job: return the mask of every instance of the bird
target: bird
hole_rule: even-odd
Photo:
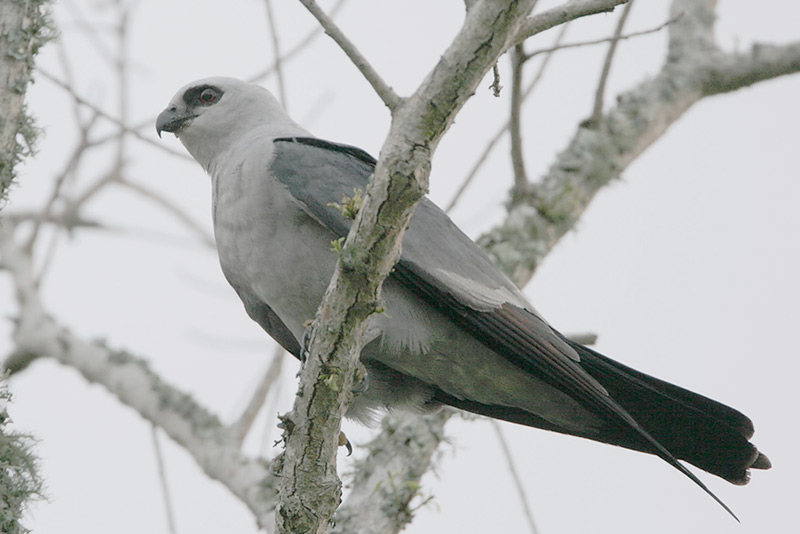
[[[384,313],[371,316],[360,360],[366,370],[367,386],[355,396],[346,417],[368,423],[384,410],[405,409],[429,414],[446,405],[484,416],[615,445],[660,457],[692,480],[733,516],[737,517],[681,460],[739,486],[748,483],[751,469],[770,469],[770,460],[749,441],[755,431],[751,420],[740,412],[714,400],[630,368],[562,335],[543,318],[518,288],[474,241],[464,234],[441,209],[426,197],[418,204],[402,242],[402,255],[382,287]],[[288,352],[301,359],[307,322],[313,318],[338,262],[331,244],[347,235],[353,220],[339,204],[365,191],[377,160],[359,148],[318,138],[292,120],[274,96],[263,87],[233,78],[211,77],[182,86],[156,120],[156,133],[172,132],[211,178],[213,227],[222,272],[243,303],[246,313]]]

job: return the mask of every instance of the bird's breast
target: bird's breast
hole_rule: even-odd
[[[330,243],[336,238],[305,213],[283,185],[273,178],[265,168],[258,173],[239,165],[228,169],[222,169],[214,179],[214,228],[221,267],[227,279],[243,299],[259,300],[270,306],[298,339],[302,336],[305,321],[312,319],[335,267],[336,257]]]

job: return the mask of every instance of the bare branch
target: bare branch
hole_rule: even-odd
[[[290,59],[302,51],[322,33],[322,29],[318,26],[311,31],[293,47],[280,57],[281,62],[285,63]],[[264,70],[259,72],[253,76],[247,79],[252,82],[256,82],[268,76],[277,70],[277,66],[277,61]],[[336,4],[330,10],[329,16],[332,20],[338,12],[344,5],[347,0],[338,0]]]
[[[49,357],[80,372],[89,382],[101,385],[125,404],[137,411],[144,418],[161,428],[190,454],[209,477],[221,482],[250,508],[259,523],[264,524],[272,518],[276,481],[264,459],[251,459],[240,452],[239,445],[225,426],[217,418],[188,395],[169,385],[151,370],[145,360],[138,358],[123,350],[114,350],[97,341],[85,341],[60,324],[45,310],[34,281],[32,259],[23,249],[15,244],[8,228],[0,227],[0,256],[3,260],[3,266],[13,278],[19,305],[19,314],[13,335],[18,355],[27,354],[30,358]]]
[[[580,127],[569,144],[537,185],[535,200],[513,207],[504,223],[483,236],[479,242],[513,279],[527,283],[539,263],[564,234],[570,230],[600,189],[613,180],[687,110],[705,96],[735,89],[755,81],[800,71],[800,46],[796,43],[781,47],[757,47],[768,54],[753,53],[747,56],[753,59],[745,77],[725,78],[725,73],[738,72],[732,66],[738,56],[726,54],[718,49],[713,41],[713,1],[675,0],[672,10],[672,18],[683,12],[689,13],[669,25],[669,54],[660,74],[617,97],[617,105],[605,114],[600,128],[596,130]],[[714,82],[726,79],[740,81],[732,84]]]
[[[510,119],[501,127],[489,141],[479,157],[446,208],[445,212],[450,212],[476,176],[483,164],[502,137],[510,129]],[[540,64],[537,72],[532,81],[528,84],[523,93],[523,100],[527,99],[541,80],[553,54],[558,48],[559,44],[566,34],[569,23],[564,23],[561,27],[557,35],[552,48],[546,51],[546,55]],[[527,59],[532,58],[534,54],[529,54]]]
[[[624,27],[631,9],[635,0],[630,0],[623,9],[614,33],[610,40],[609,47],[605,58],[596,90],[593,111],[589,122],[593,127],[599,125],[602,120],[602,115],[604,100],[605,90],[613,58]]]
[[[357,48],[344,34],[333,21],[318,5],[315,0],[299,0],[319,22],[326,32],[340,47],[351,60],[370,84],[389,109],[393,112],[400,102],[400,98],[394,91],[379,75]]]
[[[265,0],[265,4],[269,31],[272,43],[274,63],[273,64],[277,79],[278,90],[279,96],[279,100],[284,108],[287,108],[287,97],[283,72],[282,65],[283,60],[280,51],[280,44],[277,33],[277,26],[275,22],[272,6],[272,0]]]
[[[44,221],[52,219],[53,214],[53,210],[57,201],[62,197],[62,189],[69,177],[73,175],[86,151],[89,145],[88,136],[90,130],[95,123],[97,118],[97,114],[93,114],[89,121],[84,124],[79,122],[80,138],[61,173],[56,177],[52,191],[42,210],[35,216],[32,230],[25,246],[26,250],[31,251],[36,241],[41,225]]]
[[[0,202],[5,201],[7,189],[14,180],[16,165],[26,155],[32,152],[37,132],[32,120],[25,111],[24,100],[34,63],[34,59],[41,45],[49,39],[48,30],[48,2],[3,2],[0,6],[0,66]]]
[[[514,185],[512,195],[512,202],[519,198],[525,197],[529,191],[529,182],[525,168],[522,138],[521,110],[524,97],[522,87],[523,68],[525,63],[525,53],[522,44],[518,44],[512,49],[511,56],[512,73],[511,104],[509,126],[511,142],[511,158],[514,174]]]
[[[117,183],[132,190],[154,202],[175,217],[194,233],[203,244],[208,247],[214,249],[216,246],[213,236],[209,234],[205,227],[193,220],[184,210],[167,198],[140,184],[123,177],[118,179]]]
[[[544,53],[550,53],[561,50],[582,47],[591,46],[610,42],[614,38],[613,36],[604,38],[577,42],[573,43],[559,44],[552,47],[535,50],[527,54],[529,59]],[[669,19],[663,23],[655,27],[649,29],[637,31],[620,35],[616,40],[625,40],[658,32],[669,26],[684,15],[680,13]]]
[[[166,474],[163,455],[160,444],[157,428],[154,424],[151,424],[151,432],[159,479],[161,486],[169,534],[176,534],[174,512]]]
[[[533,515],[528,503],[528,499],[518,471],[514,462],[513,457],[500,425],[499,421],[492,419],[488,419],[493,428],[500,444],[503,455],[506,460],[508,468],[514,482],[523,511],[527,521],[531,534],[537,534],[538,532]]]
[[[582,17],[599,13],[613,11],[615,7],[629,0],[572,0],[553,8],[529,17],[516,34],[514,40],[514,44],[519,43],[530,37],[553,27]]]
[[[37,73],[63,89],[78,103],[92,110],[98,115],[119,127],[126,132],[139,140],[168,153],[172,155],[188,161],[192,161],[190,157],[183,153],[172,149],[163,144],[158,143],[153,139],[142,134],[137,130],[145,124],[131,128],[118,119],[114,117],[78,95],[72,88],[54,76],[41,69],[37,69]],[[99,141],[90,142],[90,146],[95,146],[110,139],[116,139],[119,133]],[[145,125],[152,125],[154,119],[148,121]]]
[[[281,346],[276,344],[272,359],[267,369],[252,395],[250,400],[237,421],[229,426],[234,439],[241,444],[244,440],[257,416],[264,404],[266,398],[275,382],[279,378],[283,363],[286,356],[286,352]]]
[[[781,76],[800,72],[800,41],[780,46],[765,44],[755,44],[748,54],[726,54],[720,61],[709,64],[706,73],[706,79],[703,85],[703,93],[708,96],[732,91],[749,86],[762,81],[771,79]]]
[[[531,0],[502,4],[490,2],[475,5],[469,10],[463,27],[437,65],[414,95],[394,110],[392,125],[365,199],[340,253],[339,264],[312,324],[308,353],[301,371],[299,390],[294,407],[284,421],[286,447],[276,517],[279,532],[304,531],[323,532],[339,503],[341,492],[335,468],[335,456],[341,419],[349,402],[368,319],[379,307],[381,285],[399,256],[399,245],[416,204],[426,192],[431,156],[439,140],[486,73],[507,48],[507,43],[531,8]]]

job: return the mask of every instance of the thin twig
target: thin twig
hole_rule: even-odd
[[[400,102],[400,98],[394,91],[380,76],[356,47],[344,34],[333,21],[319,6],[315,0],[299,0],[318,21],[325,31],[339,46],[351,60],[370,84],[389,109],[394,110]]]
[[[491,152],[499,142],[510,127],[510,121],[506,121],[490,140],[483,152],[474,165],[446,208],[446,212],[450,212],[454,207],[476,176],[481,167],[488,159]],[[554,42],[554,48],[548,52],[542,61],[535,77],[527,86],[523,94],[523,99],[526,99],[535,89],[542,78],[552,56],[558,45],[566,34],[569,23],[565,23],[561,27],[559,32]]]
[[[151,422],[151,430],[154,450],[159,477],[167,520],[168,530],[170,534],[176,534],[176,530],[174,514],[172,502],[167,480],[166,471],[163,457],[163,453],[161,448],[156,425]]]
[[[188,161],[193,161],[190,156],[172,149],[161,143],[144,135],[137,130],[146,124],[139,125],[133,128],[129,127],[119,120],[78,95],[73,89],[61,80],[42,69],[37,69],[38,73],[47,79],[63,89],[78,103],[92,110],[98,115],[119,127],[129,134],[140,140],[172,155]],[[119,134],[118,132],[100,140],[89,142],[90,146],[96,146],[109,140],[116,139]],[[153,125],[155,119],[148,122]]]
[[[612,12],[615,7],[629,0],[570,0],[545,11],[529,16],[514,36],[513,44],[520,43],[532,36],[554,27],[579,18],[603,12]]]
[[[280,375],[285,357],[285,350],[277,344],[272,359],[267,369],[238,420],[230,426],[231,438],[241,444],[244,440],[252,426],[257,416],[265,402],[266,397],[270,391],[273,385]]]
[[[511,475],[518,493],[519,498],[522,505],[524,514],[527,520],[531,534],[537,534],[538,530],[535,523],[532,512],[528,504],[528,501],[524,487],[520,478],[507,442],[502,432],[500,424],[495,419],[488,419],[493,427]]]
[[[611,42],[610,41],[615,38],[613,36],[599,39],[576,42],[556,45],[548,48],[538,49],[528,53],[528,58],[532,58],[537,55],[573,48],[589,46]],[[649,29],[637,31],[621,35],[616,39],[620,41],[650,34],[657,33],[680,19],[684,14],[680,13],[657,26]]]
[[[525,168],[522,141],[521,109],[524,98],[522,87],[523,68],[525,63],[525,53],[522,43],[514,46],[510,54],[512,69],[512,78],[510,112],[509,128],[511,144],[511,157],[514,174],[514,187],[511,197],[513,202],[515,198],[523,197],[528,192],[529,182]]]
[[[287,109],[287,96],[282,65],[282,58],[280,52],[280,44],[277,33],[277,26],[274,17],[271,0],[265,0],[266,13],[270,36],[272,41],[273,55],[279,95],[279,99],[283,107]]]
[[[98,24],[89,22],[73,1],[65,1],[64,4],[67,9],[72,12],[76,24],[94,47],[97,53],[110,65],[115,65],[117,61],[110,52],[108,45],[99,34],[98,29]]]
[[[595,45],[609,42],[614,37],[608,37],[600,39],[564,44],[560,44],[565,34],[569,23],[561,24],[561,29],[554,43],[551,47],[536,50],[527,54],[526,59],[531,59],[537,55],[546,54],[545,58],[542,62],[536,76],[527,87],[524,93],[526,99],[539,82],[554,52],[566,49]],[[487,160],[492,151],[508,130],[510,125],[510,120],[500,128],[490,140],[446,208],[448,212],[452,210],[470,185],[483,165]],[[656,27],[619,36],[619,41],[658,32],[680,19],[683,14],[680,13]]]
[[[189,229],[194,232],[203,244],[213,249],[216,246],[214,238],[208,233],[204,227],[195,221],[182,209],[167,198],[140,184],[124,178],[120,178],[117,183],[132,190],[149,199],[174,216]]]
[[[630,0],[625,6],[621,14],[613,36],[611,37],[609,47],[606,55],[595,95],[593,111],[590,119],[589,124],[596,128],[600,125],[603,119],[603,107],[605,90],[614,54],[615,54],[619,40],[631,9],[635,0]]]
[[[302,51],[322,33],[322,29],[316,25],[312,31],[311,31],[293,47],[280,57],[283,64]],[[257,82],[268,76],[276,71],[277,63],[274,64],[247,79],[251,82]],[[343,6],[347,0],[339,0],[330,10],[329,15],[332,19]]]
[[[32,230],[24,247],[26,251],[31,252],[37,239],[43,222],[51,219],[56,202],[62,197],[62,190],[68,178],[74,174],[89,145],[88,139],[88,135],[98,116],[95,114],[84,124],[79,124],[80,136],[79,142],[74,149],[62,171],[55,179],[53,189],[48,200],[43,208],[37,215],[33,222]]]
[[[127,3],[118,0],[119,20],[117,28],[117,37],[119,53],[115,66],[118,80],[118,117],[120,122],[115,155],[115,174],[121,176],[125,167],[127,147],[126,139],[128,130],[128,91],[129,87],[128,80],[129,67],[128,48],[128,25],[129,15]]]

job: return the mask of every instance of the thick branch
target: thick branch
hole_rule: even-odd
[[[14,167],[34,143],[36,131],[24,110],[24,98],[34,65],[34,58],[40,46],[48,39],[46,7],[45,2],[26,0],[0,3],[0,201],[4,200],[6,190],[14,178]],[[20,143],[20,139],[25,141],[27,148]]]
[[[789,74],[800,72],[800,42],[795,42],[781,46],[777,46],[766,44],[755,44],[748,54],[727,54],[718,61],[708,65],[703,86],[704,95],[713,95],[732,91],[752,85],[756,83]]]
[[[335,456],[341,419],[349,401],[357,361],[370,315],[379,308],[380,286],[399,256],[401,240],[415,205],[426,194],[431,155],[440,138],[487,71],[507,48],[509,37],[514,34],[532,6],[529,0],[499,5],[493,2],[478,4],[469,10],[464,26],[438,64],[413,96],[398,106],[394,113],[392,126],[365,200],[342,250],[338,267],[316,316],[310,338],[310,352],[301,371],[300,388],[293,410],[285,420],[286,451],[280,489],[280,504],[276,515],[279,532],[324,532],[340,499],[340,483],[336,477]]]
[[[319,6],[314,0],[299,0],[318,21],[325,31],[340,47],[347,55],[391,111],[394,110],[401,100],[394,91],[380,76],[357,48],[344,34],[333,21]]]
[[[513,279],[527,283],[540,262],[565,233],[571,229],[600,189],[620,176],[621,172],[693,105],[705,96],[737,89],[765,79],[800,71],[800,45],[757,47],[747,56],[727,54],[717,49],[712,40],[713,2],[700,3],[693,0],[677,0],[672,8],[673,15],[690,9],[692,14],[679,17],[670,27],[670,53],[660,73],[655,77],[620,95],[616,106],[604,115],[601,128],[594,130],[582,125],[542,179],[527,202],[512,206],[504,223],[486,234],[478,241]]]
[[[104,386],[124,404],[130,406],[146,419],[161,428],[175,441],[190,453],[208,476],[221,482],[251,509],[259,524],[266,524],[271,520],[274,503],[275,479],[266,460],[248,458],[240,452],[238,441],[232,432],[190,396],[169,385],[151,370],[145,361],[122,350],[113,350],[102,343],[83,340],[61,325],[44,308],[35,283],[31,258],[21,247],[16,246],[7,228],[0,230],[0,254],[4,267],[13,278],[20,310],[14,335],[17,354],[28,354],[34,357],[49,357],[77,370],[90,382]]]

